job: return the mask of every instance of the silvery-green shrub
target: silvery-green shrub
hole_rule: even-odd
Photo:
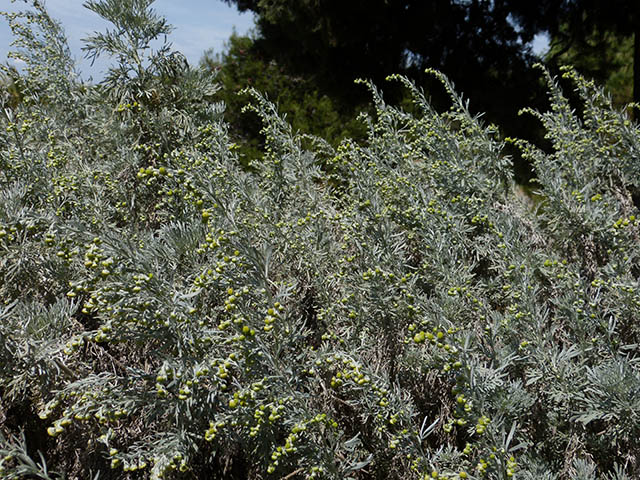
[[[116,62],[100,85],[85,84],[77,77],[60,27],[36,0],[30,13],[6,16],[15,30],[25,72],[4,71],[20,87],[21,101],[12,104],[4,86],[0,160],[0,468],[3,478],[438,478],[631,478],[639,474],[640,423],[638,202],[640,137],[636,123],[612,108],[607,95],[569,68],[563,73],[581,101],[573,107],[547,70],[550,109],[536,114],[546,129],[550,153],[518,139],[501,140],[497,127],[482,125],[443,75],[433,71],[451,95],[451,109],[434,111],[422,90],[405,77],[392,76],[413,95],[412,112],[385,103],[382,93],[368,82],[377,114],[363,119],[369,131],[366,143],[345,140],[336,150],[321,139],[293,131],[271,102],[255,90],[246,90],[247,106],[262,118],[265,147],[261,159],[242,169],[217,101],[215,80],[189,65],[169,44],[150,50],[150,41],[171,30],[147,0],[89,1],[86,6],[112,22],[114,29],[87,39],[88,55],[111,54]],[[538,192],[532,201],[514,184],[504,142],[516,143],[535,168]]]

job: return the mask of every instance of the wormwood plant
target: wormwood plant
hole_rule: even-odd
[[[547,130],[553,153],[514,139],[536,168],[542,201],[536,209],[518,196],[496,132],[473,117],[445,77],[434,71],[452,97],[451,109],[438,113],[410,80],[394,75],[413,95],[412,114],[386,103],[378,89],[368,83],[377,115],[364,119],[369,131],[367,142],[344,141],[338,148],[293,131],[268,100],[255,90],[246,90],[248,106],[262,118],[266,149],[250,171],[241,169],[209,76],[188,66],[168,45],[152,53],[149,42],[170,29],[145,0],[91,1],[86,5],[113,23],[115,30],[89,38],[88,54],[112,53],[117,62],[102,85],[82,85],[74,74],[60,28],[36,0],[30,12],[9,18],[28,68],[18,79],[23,100],[4,111],[0,136],[0,454],[1,478],[390,478],[405,479],[528,478],[625,479],[640,475],[640,375],[638,363],[638,217],[637,207],[639,128],[614,108],[603,93],[571,70],[563,72],[583,100],[578,113],[569,105],[555,79],[543,71],[549,85],[550,111],[536,114]],[[39,38],[55,39],[59,48],[43,49]]]

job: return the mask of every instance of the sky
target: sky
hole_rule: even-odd
[[[249,13],[240,14],[235,7],[231,7],[221,0],[156,0],[151,6],[158,14],[163,15],[174,28],[168,39],[173,45],[173,49],[182,52],[192,65],[197,65],[204,51],[212,47],[216,53],[224,50],[224,44],[234,30],[239,34],[245,34],[254,26],[253,14]],[[89,61],[85,59],[81,48],[83,44],[82,39],[96,31],[103,32],[110,24],[93,12],[83,7],[84,0],[45,0],[44,2],[51,17],[61,22],[67,36],[70,48],[76,60],[79,71],[85,79],[92,77],[96,79],[101,78],[109,62],[108,58],[100,58],[92,67]],[[0,62],[5,63],[12,39],[11,31],[5,19],[0,16]],[[13,12],[25,9],[26,4],[21,1],[0,0],[0,10]]]

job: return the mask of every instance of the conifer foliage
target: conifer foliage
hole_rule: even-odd
[[[12,81],[22,94],[18,103],[3,86],[0,169],[0,477],[7,478],[447,479],[632,478],[640,475],[639,257],[640,218],[633,198],[640,186],[640,131],[600,90],[570,70],[564,72],[583,101],[577,114],[547,72],[550,111],[536,113],[554,147],[551,155],[513,138],[535,166],[540,190],[536,205],[518,195],[495,128],[483,126],[444,76],[432,71],[450,93],[453,106],[445,112],[434,111],[420,89],[404,76],[389,77],[409,89],[415,104],[410,113],[387,103],[375,85],[364,82],[373,97],[376,116],[362,119],[369,131],[366,142],[344,141],[336,150],[323,140],[295,132],[259,92],[246,89],[247,107],[262,117],[265,149],[249,169],[242,169],[216,97],[215,79],[189,65],[170,45],[149,49],[151,40],[170,31],[149,0],[91,1],[86,5],[114,24],[113,30],[88,39],[88,54],[111,53],[117,62],[100,86],[82,84],[76,77],[60,27],[36,0],[25,14],[8,15],[27,69]]]

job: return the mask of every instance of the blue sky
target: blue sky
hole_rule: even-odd
[[[253,26],[253,15],[249,13],[240,14],[235,7],[231,7],[221,0],[156,0],[151,7],[164,16],[175,29],[169,37],[174,49],[183,53],[192,64],[197,64],[205,50],[212,48],[217,52],[223,51],[224,43],[235,29],[240,35],[248,32]],[[108,63],[108,58],[100,59],[92,68],[88,61],[84,59],[81,49],[83,43],[81,39],[96,31],[103,31],[110,24],[91,11],[83,7],[84,0],[45,0],[45,4],[50,15],[55,19],[61,22],[65,30],[71,50],[77,61],[79,70],[84,78],[91,76],[96,79],[100,78]],[[0,17],[0,62],[5,63],[12,39],[11,31],[5,19]],[[9,11],[23,10],[27,4],[21,1],[11,3],[7,0],[0,0],[0,10]]]

